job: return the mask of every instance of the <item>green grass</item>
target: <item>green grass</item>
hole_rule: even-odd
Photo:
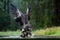
[[[21,33],[22,32],[18,30],[16,31],[12,31],[0,32],[0,36],[7,36],[16,35],[20,35]]]
[[[56,36],[60,36],[60,27],[51,27],[53,28],[49,28],[37,30],[36,29],[33,33],[36,35],[49,35]]]
[[[58,31],[54,34],[52,35],[55,36],[60,36],[60,30]]]
[[[32,31],[33,34],[36,35],[51,35],[56,36],[60,36],[60,27],[50,27],[52,28],[40,29]],[[0,32],[0,36],[5,36],[8,35],[6,36],[15,35],[20,35],[21,33],[22,32],[18,30],[16,31],[12,31]]]

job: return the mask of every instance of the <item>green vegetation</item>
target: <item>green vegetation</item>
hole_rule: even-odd
[[[54,24],[51,24],[55,22],[52,22],[56,19],[52,17],[57,16],[55,15],[54,14],[54,0],[0,0],[0,6],[1,4],[0,9],[1,9],[0,12],[0,30],[3,31],[12,30],[16,30],[20,28],[20,25],[17,24],[13,18],[13,17],[9,11],[10,4],[9,6],[9,4],[13,3],[11,4],[16,5],[24,14],[26,11],[26,2],[29,2],[32,8],[31,12],[31,16],[29,17],[31,17],[30,22],[32,26],[32,27],[34,30],[37,29],[44,28],[49,26],[49,27],[53,25]],[[53,19],[53,21],[51,20]]]
[[[58,36],[59,35],[60,37],[60,27],[54,27],[50,28],[42,29],[34,31],[35,34],[38,35],[49,35],[56,36],[54,35]]]
[[[60,36],[60,27],[54,27],[50,28],[43,29],[37,30],[31,32],[35,35],[43,35],[56,36]],[[18,31],[10,31],[4,32],[0,32],[0,36],[11,36],[12,35],[13,36],[17,36],[21,34],[21,31],[17,30]]]
[[[32,26],[32,30],[33,28],[32,32],[33,34],[38,35],[55,35],[53,36],[57,35],[55,36],[60,36],[60,27],[54,27],[56,26],[60,26],[60,13],[55,13],[57,12],[53,9],[55,9],[55,6],[54,1],[56,0],[0,0],[0,35],[20,35],[21,33],[22,32],[18,30],[22,27],[16,23],[9,11],[9,4],[12,3],[18,7],[24,14],[26,10],[26,1],[29,2],[32,8],[31,14],[30,18],[31,16],[30,22]],[[48,27],[49,27],[49,28],[48,29]],[[51,29],[51,27],[52,27],[52,28]],[[8,30],[9,30],[9,31],[8,32]]]
[[[17,30],[18,31],[9,31],[3,32],[5,31],[0,32],[0,36],[12,36],[17,35],[17,36],[21,34],[21,31]]]

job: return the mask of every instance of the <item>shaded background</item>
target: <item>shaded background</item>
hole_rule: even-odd
[[[18,7],[23,13],[26,13],[26,1],[29,2],[32,8],[31,14],[30,18],[31,16],[30,22],[32,26],[33,31],[34,30],[42,28],[44,28],[56,26],[60,26],[60,14],[59,10],[60,12],[59,5],[59,0],[58,1],[54,0],[0,0],[0,31],[5,31],[10,30],[14,31],[20,29],[22,27],[20,25],[16,23],[9,11],[9,4],[12,3]],[[58,4],[58,5],[57,6],[57,4]]]

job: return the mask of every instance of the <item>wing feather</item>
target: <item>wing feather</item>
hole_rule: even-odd
[[[17,17],[21,17],[22,14],[24,14],[20,11],[19,10],[15,5],[11,4],[9,5],[11,5],[10,8],[10,13],[12,13],[14,17],[15,20]]]
[[[27,8],[26,15],[28,16],[28,20],[30,20],[31,11],[31,7],[29,3],[27,1],[26,5],[27,3]]]

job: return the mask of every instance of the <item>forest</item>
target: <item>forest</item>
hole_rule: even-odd
[[[60,30],[59,28],[60,28],[60,12],[59,12],[59,7],[58,7],[59,3],[57,3],[58,4],[56,7],[55,0],[0,0],[0,31],[6,32],[6,31],[17,31],[19,35],[19,31],[21,31],[20,29],[23,27],[15,22],[15,20],[13,19],[13,17],[9,11],[10,10],[10,4],[12,3],[13,4],[16,5],[19,8],[19,10],[21,10],[23,13],[26,13],[26,9],[27,7],[26,7],[26,2],[29,2],[32,9],[31,11],[30,21],[29,21],[32,26],[32,31],[33,31],[33,33],[37,34],[37,35],[50,35],[51,34],[53,35],[54,33],[57,33],[56,30],[57,29],[57,31],[59,31],[58,33],[60,35],[60,31],[59,30]],[[2,35],[2,32],[0,32],[0,34]],[[16,35],[18,34],[15,32]],[[50,29],[49,31],[48,29]],[[17,30],[18,30],[18,31]],[[46,32],[46,33],[45,32]],[[11,34],[12,34],[12,33]],[[38,34],[37,33],[38,33]],[[44,34],[45,33],[45,34]],[[9,35],[9,34],[8,34]]]

